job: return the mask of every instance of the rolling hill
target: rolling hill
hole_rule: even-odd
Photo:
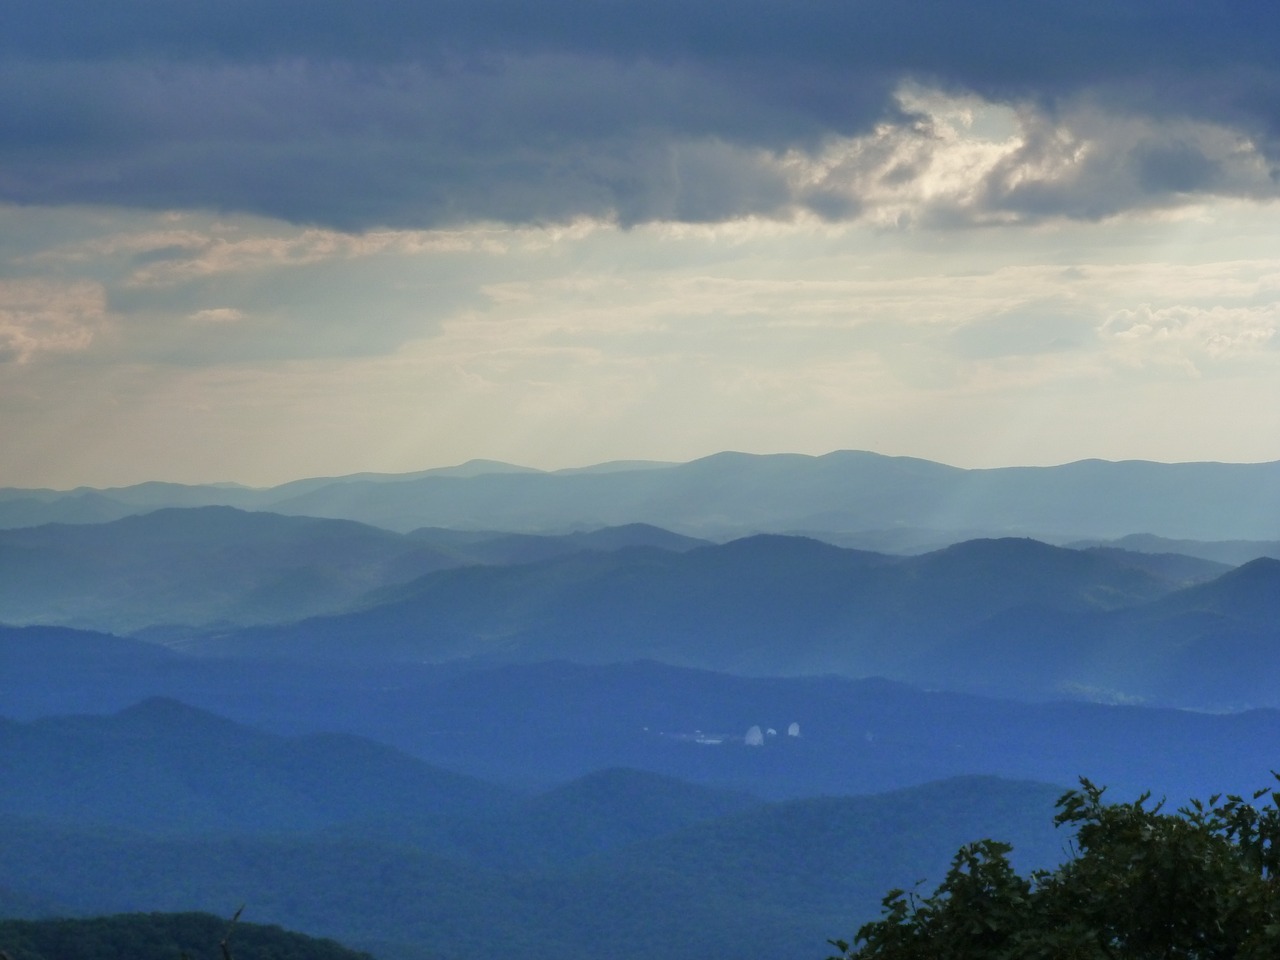
[[[319,733],[288,739],[246,727],[170,699],[152,698],[110,716],[84,715],[52,717],[24,724],[0,719],[0,763],[7,772],[0,785],[0,813],[69,824],[126,828],[154,833],[267,833],[312,830],[337,823],[394,820],[406,823],[448,816],[478,815],[501,809],[513,801],[513,794],[465,776],[437,769],[383,745],[345,734]]]

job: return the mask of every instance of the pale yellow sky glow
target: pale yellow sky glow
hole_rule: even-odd
[[[889,126],[803,154],[755,155],[793,181],[846,197],[850,209],[828,220],[797,211],[703,224],[656,222],[627,228],[587,218],[559,225],[346,233],[256,217],[79,207],[0,207],[0,484],[14,486],[120,485],[150,479],[272,484],[305,476],[420,469],[484,457],[551,469],[618,459],[686,460],[721,450],[818,453],[847,447],[918,456],[965,466],[1058,463],[1081,458],[1252,461],[1280,459],[1280,213],[1273,201],[1205,197],[1091,219],[987,213],[992,189],[1013,190],[1033,179],[1054,190],[1123,189],[1099,181],[1105,150],[1142,134],[1129,125],[1102,131],[1084,110],[1047,134],[1020,111],[913,89],[899,96],[931,122]],[[1222,153],[1239,195],[1266,172],[1251,144],[1203,122],[1181,132]]]

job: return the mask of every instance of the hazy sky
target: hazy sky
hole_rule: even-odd
[[[984,0],[963,3],[844,0],[244,0],[6,0],[0,67],[0,485],[70,487],[156,479],[267,484],[310,475],[422,469],[482,456],[550,468],[618,459],[684,460],[722,450],[815,453],[853,447],[973,466],[1062,462],[1086,457],[1253,461],[1280,458],[1280,7],[1261,3]]]

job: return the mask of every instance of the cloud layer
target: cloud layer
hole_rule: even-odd
[[[79,235],[58,239],[71,210],[0,208],[0,239],[47,240],[0,265],[33,275],[0,280],[0,419],[7,445],[4,482],[23,485],[133,482],[150,478],[268,482],[369,469],[408,470],[486,456],[549,467],[631,458],[687,459],[725,448],[819,453],[844,446],[923,456],[968,465],[1059,462],[1088,456],[1273,460],[1280,423],[1280,244],[1271,207],[1238,202],[1166,215],[1035,227],[994,225],[975,231],[887,231],[870,225],[745,220],[724,224],[575,225],[570,228],[497,227],[353,234],[247,218],[78,211]]]
[[[15,0],[0,39],[0,199],[23,204],[85,203],[245,212],[351,230],[474,222],[564,222],[587,216],[632,224],[656,220],[715,222],[753,215],[784,219],[808,212],[836,220],[882,215],[885,192],[912,193],[936,201],[908,213],[966,222],[1106,217],[1125,210],[1174,205],[1196,196],[1272,196],[1280,147],[1280,15],[1264,4],[1018,2],[920,3],[820,0],[644,0],[447,0],[425,4],[328,0],[36,2]],[[912,89],[1009,113],[1013,126],[968,168],[949,169],[953,195],[936,196],[937,156],[948,136]]]
[[[155,478],[276,482],[308,474],[415,469],[482,456],[553,467],[621,458],[687,459],[726,448],[819,452],[851,446],[980,466],[1103,457],[1275,459],[1280,428],[1280,57],[1280,13],[1262,3],[1080,1],[676,0],[7,0],[0,44],[0,483],[76,485]]]

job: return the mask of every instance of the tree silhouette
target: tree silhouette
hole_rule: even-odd
[[[1008,862],[1009,845],[985,839],[959,850],[942,884],[929,896],[894,889],[883,899],[883,917],[860,927],[853,943],[830,941],[841,953],[829,960],[1148,960],[1273,960],[1280,955],[1280,808],[1272,789],[1260,790],[1249,799],[1229,794],[1168,812],[1148,794],[1129,804],[1105,804],[1102,789],[1085,779],[1059,799],[1055,824],[1075,828],[1073,855],[1058,869],[1020,876]]]

